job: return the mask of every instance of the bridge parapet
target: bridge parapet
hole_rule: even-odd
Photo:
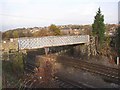
[[[71,45],[85,43],[89,43],[89,35],[80,35],[78,36],[49,36],[45,37],[33,38],[19,38],[18,41],[19,48],[20,50],[27,49],[33,49],[42,48],[49,47],[58,46]]]

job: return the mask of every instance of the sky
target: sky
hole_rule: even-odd
[[[52,24],[60,25],[75,24],[83,25],[88,24],[92,24],[94,21],[94,16],[95,16],[98,9],[100,6],[103,16],[104,14],[105,19],[105,23],[112,24],[117,24],[118,22],[118,1],[120,0],[0,0],[0,30],[5,31],[10,29],[21,28],[26,27],[24,28],[33,27],[39,27],[48,26]]]

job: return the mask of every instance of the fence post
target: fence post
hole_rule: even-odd
[[[117,65],[119,65],[119,57],[117,57]]]

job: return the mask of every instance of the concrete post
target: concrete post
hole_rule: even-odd
[[[45,54],[47,55],[49,51],[49,47],[48,49],[47,47],[43,49],[45,49]]]
[[[117,57],[117,65],[119,65],[119,57]]]

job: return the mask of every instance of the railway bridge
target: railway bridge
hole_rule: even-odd
[[[50,47],[61,46],[74,45],[85,44],[89,44],[89,35],[78,35],[76,36],[49,36],[45,37],[33,38],[29,37],[31,38],[19,38],[18,41],[18,46],[19,50],[29,50],[42,48],[46,49],[45,50],[46,55],[47,53],[48,52]]]

